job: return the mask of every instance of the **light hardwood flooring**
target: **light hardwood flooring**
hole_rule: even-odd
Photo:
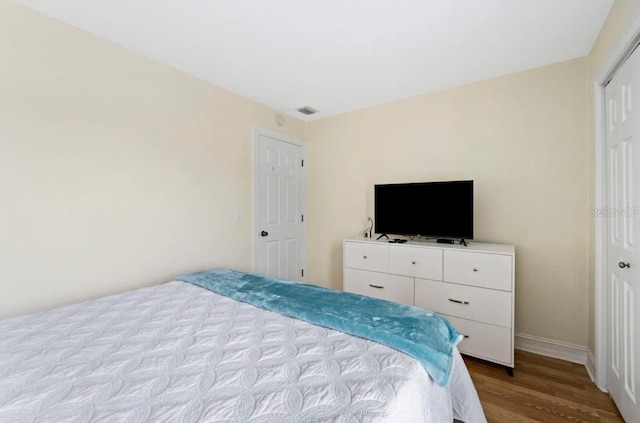
[[[623,421],[610,397],[598,389],[590,379],[584,366],[527,352],[516,350],[514,378],[509,376],[504,367],[466,356],[464,358],[475,385],[489,423],[518,422],[542,422],[546,423],[563,422],[602,422],[611,423]]]

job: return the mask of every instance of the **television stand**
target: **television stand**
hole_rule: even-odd
[[[468,245],[465,239],[460,239],[460,244],[464,245],[466,248]]]
[[[376,239],[377,240],[379,240],[384,237],[388,239],[389,239],[388,235],[383,233],[384,234],[379,235]]]
[[[343,281],[344,291],[423,308],[441,314],[461,333],[468,336],[457,345],[461,353],[491,361],[511,368],[515,367],[513,359],[515,302],[514,292],[515,276],[514,270],[515,256],[515,247],[511,245],[468,242],[469,246],[461,249],[458,243],[462,238],[453,238],[456,244],[417,243],[404,244],[381,242],[374,239],[358,237],[344,240],[343,261]]]

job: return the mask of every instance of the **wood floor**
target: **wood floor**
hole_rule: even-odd
[[[516,350],[514,377],[510,377],[503,367],[480,360],[463,356],[475,385],[489,423],[518,422],[602,422],[611,423],[623,421],[609,395],[601,392],[590,379],[584,366],[564,361]]]

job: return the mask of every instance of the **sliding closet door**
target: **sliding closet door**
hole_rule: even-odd
[[[637,391],[640,387],[639,369],[640,359],[640,325],[638,321],[640,314],[640,87],[640,50],[636,50],[620,69],[605,90],[606,106],[607,185],[608,261],[607,268],[608,272],[607,361],[607,387],[626,422],[640,422],[640,397]]]

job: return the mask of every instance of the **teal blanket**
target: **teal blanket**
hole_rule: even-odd
[[[453,360],[452,355],[454,346],[463,338],[448,321],[432,312],[415,307],[308,284],[283,280],[225,269],[213,269],[205,271],[180,275],[176,279],[194,284],[239,301],[281,314],[378,342],[403,352],[419,361],[437,384],[444,386],[450,379]]]

